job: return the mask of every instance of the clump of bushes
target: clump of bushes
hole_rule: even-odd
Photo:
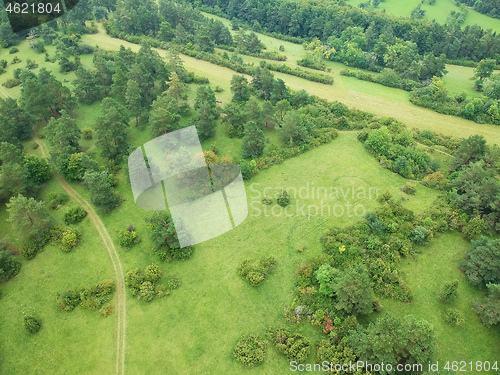
[[[409,183],[407,184],[406,184],[401,187],[401,191],[402,191],[407,194],[411,195],[415,195],[416,193],[416,188],[414,184]]]
[[[439,299],[444,303],[448,303],[452,301],[457,297],[458,281],[453,282],[445,285],[440,293]]]
[[[40,329],[41,328],[41,324],[39,320],[38,320],[33,316],[29,315],[25,315],[23,320],[23,324],[25,328],[28,333],[33,334],[37,333]]]
[[[127,230],[124,231],[120,233],[119,238],[119,244],[124,248],[129,249],[137,244],[141,242],[141,240],[139,236],[135,230],[135,226],[128,226]]]
[[[163,297],[170,294],[170,290],[166,289],[164,285],[157,284],[162,277],[162,271],[157,265],[151,264],[143,271],[135,269],[127,273],[125,279],[125,283],[130,288],[132,295],[147,302],[151,301],[156,297],[154,296]],[[180,281],[176,278],[170,277],[167,282],[170,289],[175,289],[180,285]]]
[[[267,335],[270,340],[280,354],[284,354],[290,361],[296,361],[299,363],[303,363],[309,355],[311,343],[307,337],[297,333],[293,334],[282,328],[272,329],[268,330]]]
[[[233,354],[236,359],[243,364],[252,367],[260,363],[264,360],[267,350],[267,342],[262,338],[258,336],[254,335],[245,335],[240,338],[235,347]]]
[[[276,265],[276,259],[271,256],[266,258],[261,259],[253,263],[248,260],[244,260],[240,265],[237,271],[240,276],[254,286],[258,286],[273,270]]]
[[[64,215],[64,222],[67,224],[75,224],[81,222],[87,215],[87,213],[83,208],[79,207],[74,207],[67,210]]]
[[[66,311],[73,311],[77,306],[81,306],[83,308],[91,310],[96,310],[101,308],[111,301],[114,288],[114,284],[113,280],[104,280],[93,286],[88,286],[74,289],[70,289],[57,294],[56,301],[57,305]]]

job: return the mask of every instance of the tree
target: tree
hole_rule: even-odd
[[[263,132],[254,122],[250,121],[245,124],[244,129],[244,136],[242,142],[242,158],[249,158],[253,159],[259,156],[261,156],[265,147],[265,136]]]
[[[6,141],[15,144],[21,140],[30,139],[34,121],[31,115],[24,109],[20,107],[15,99],[8,98],[6,99],[0,99],[0,141]]]
[[[481,135],[473,135],[466,139],[462,139],[459,147],[455,153],[450,167],[451,171],[463,169],[468,165],[476,162],[484,158],[487,150],[486,142],[485,138]]]
[[[46,237],[50,230],[54,226],[54,221],[48,210],[42,202],[39,202],[32,198],[28,198],[20,194],[15,197],[12,197],[7,205],[7,210],[9,214],[9,218],[8,220],[12,225],[15,233],[21,240],[24,244],[33,243],[38,245],[47,243]]]
[[[308,131],[304,125],[303,119],[300,114],[295,111],[292,111],[287,113],[284,117],[281,127],[281,134],[283,142],[291,146],[296,145],[307,143],[309,135]]]
[[[499,100],[500,98],[500,74],[492,74],[486,81],[484,85],[484,95],[492,99]]]
[[[127,107],[136,120],[136,127],[140,126],[139,125],[139,117],[143,111],[142,102],[142,97],[139,85],[136,81],[129,80],[127,84],[126,93],[125,98]]]
[[[392,137],[388,131],[387,127],[384,126],[371,132],[370,132],[366,141],[366,145],[370,148],[375,152],[379,154],[387,156],[389,150],[391,146]]]
[[[210,37],[209,32],[209,26],[201,24],[196,28],[194,36],[194,40],[197,45],[199,50],[203,52],[213,53],[215,45],[214,40]]]
[[[250,96],[250,89],[248,85],[248,81],[245,76],[233,75],[231,82],[231,90],[233,94],[232,101],[237,102],[244,102],[249,100]]]
[[[81,103],[90,104],[102,97],[102,87],[99,82],[97,82],[95,74],[87,70],[81,65],[75,72],[77,78],[74,82],[75,87],[74,91],[75,95]]]
[[[471,241],[472,247],[467,250],[465,260],[460,262],[460,267],[466,274],[473,285],[477,285],[492,283],[500,284],[500,240],[491,240],[483,236],[477,241]]]
[[[74,119],[72,119],[66,111],[62,111],[59,119],[51,118],[46,128],[46,139],[49,144],[51,157],[57,163],[59,162],[59,158],[64,155],[66,156],[79,151],[79,142],[81,135],[81,131]]]
[[[492,59],[482,59],[478,64],[471,79],[475,80],[476,89],[481,92],[485,79],[491,76],[496,66],[496,61]]]
[[[332,284],[332,289],[335,295],[335,308],[339,310],[344,310],[348,315],[368,314],[373,311],[373,302],[374,298],[373,283],[365,267],[361,265],[357,265],[357,266],[335,274]]]
[[[86,172],[83,178],[84,185],[89,192],[91,199],[91,203],[100,208],[104,212],[109,212],[120,205],[120,198],[115,193],[108,179],[108,175],[104,173],[92,172]]]
[[[491,283],[486,285],[488,292],[488,297],[480,301],[473,302],[473,307],[474,311],[478,314],[482,322],[488,327],[492,325],[496,324],[500,322],[500,284],[493,284]]]
[[[246,112],[244,110],[244,106],[242,103],[234,102],[229,102],[224,108],[224,114],[226,115],[223,119],[223,123],[227,124],[229,137],[242,137],[244,133],[244,125],[247,120]]]
[[[42,184],[50,179],[51,175],[51,169],[49,165],[45,159],[30,155],[24,155],[24,167],[27,172],[28,180],[32,183],[36,185]]]
[[[173,72],[171,76],[170,82],[168,84],[168,89],[166,90],[166,94],[172,97],[176,102],[179,109],[178,114],[186,114],[189,110],[189,106],[186,101],[187,97],[186,92],[186,87],[184,83],[182,83],[177,73]]]
[[[32,186],[29,181],[29,177],[28,173],[22,164],[12,163],[3,163],[0,169],[0,199],[5,200],[17,194],[26,194],[30,191]]]
[[[411,315],[406,315],[403,319],[399,319],[387,314],[370,323],[366,329],[359,325],[355,331],[351,331],[347,338],[348,344],[359,356],[359,360],[374,363],[400,363],[404,364],[425,363],[430,360],[433,356],[435,348],[435,339],[432,327],[426,320],[418,320]],[[388,374],[384,370],[379,374]]]
[[[115,72],[112,77],[113,83],[111,89],[110,95],[117,99],[117,101],[124,105],[125,101],[125,95],[127,87],[129,81],[125,73],[120,66],[117,65]]]
[[[178,129],[179,122],[181,118],[176,100],[171,96],[165,93],[164,93],[153,102],[149,118],[149,124],[151,128],[151,132],[154,137],[156,137]]]
[[[253,76],[252,85],[256,91],[256,95],[261,98],[265,100],[269,100],[271,96],[272,88],[273,90],[274,77],[272,73],[266,68],[256,67],[255,71]]]
[[[290,95],[285,83],[282,79],[278,78],[273,84],[272,92],[270,97],[272,102],[275,104],[280,101],[283,100],[288,100],[290,99]]]
[[[113,99],[108,97],[102,101],[103,113],[98,119],[95,127],[96,139],[96,146],[100,148],[102,156],[110,160],[120,158],[128,153],[127,128],[127,118],[119,104]]]
[[[194,121],[196,127],[201,141],[209,138],[215,134],[216,121],[219,115],[216,106],[216,101],[215,94],[209,86],[202,86],[198,88],[196,97],[195,108],[197,111]]]

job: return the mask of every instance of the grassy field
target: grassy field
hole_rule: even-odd
[[[430,5],[426,0],[422,5],[421,9],[426,11],[424,19],[434,20],[439,23],[444,24],[446,23],[451,11],[459,11],[460,9],[452,0],[436,0],[436,4]],[[410,17],[411,11],[422,1],[418,0],[407,0],[403,1],[397,0],[384,0],[376,9],[398,16],[403,17]],[[485,15],[471,9],[469,11],[463,26],[473,25],[475,24],[479,25],[486,30],[490,29],[494,32],[500,32],[500,20]],[[346,4],[357,5],[365,1],[355,0],[346,0]],[[371,6],[365,9],[375,9]]]
[[[127,323],[126,372],[130,374],[283,374],[289,367],[288,361],[271,348],[263,365],[251,370],[243,367],[232,357],[232,348],[243,333],[263,334],[266,328],[283,323],[283,312],[290,300],[294,268],[308,258],[322,254],[318,238],[325,228],[355,223],[360,218],[347,213],[347,204],[358,205],[368,212],[378,206],[374,198],[333,200],[319,197],[292,197],[292,217],[286,217],[274,206],[275,211],[265,212],[261,199],[265,189],[326,187],[376,189],[381,193],[387,190],[397,197],[402,195],[400,188],[407,181],[380,166],[356,139],[356,133],[342,133],[333,142],[263,171],[246,183],[249,212],[247,220],[231,232],[196,246],[194,257],[187,262],[161,263],[154,255],[144,219],[150,212],[140,210],[134,203],[127,177],[123,171],[118,175],[119,183],[117,190],[124,200],[121,206],[110,214],[99,215],[115,241],[128,224],[134,224],[143,241],[130,251],[118,250],[125,272],[157,262],[165,273],[179,275],[183,284],[168,297],[148,303],[134,299],[127,291]],[[0,304],[0,374],[105,374],[114,372],[116,313],[107,318],[78,308],[72,313],[60,312],[55,303],[55,294],[66,288],[91,284],[113,277],[112,266],[87,218],[76,227],[82,232],[82,243],[69,255],[50,245],[32,261],[23,261],[23,268],[18,276],[1,287],[3,294]],[[347,80],[336,75],[336,85],[326,86],[283,74],[275,74],[296,89],[304,88],[311,93],[333,100],[337,98],[349,105],[388,115],[396,110],[407,124],[458,136],[484,132],[489,142],[500,143],[500,135],[497,129],[448,116],[442,116],[400,101],[400,90],[386,89],[379,85]],[[430,292],[434,282],[430,275],[449,275],[457,272],[456,265],[467,245],[455,235],[444,235],[423,252],[422,260],[431,248],[452,255],[443,256],[438,268],[433,268],[430,260],[413,274],[408,273],[408,278],[415,291],[415,301],[411,306],[414,314],[426,318],[436,306],[414,286],[418,274],[426,278],[426,287]],[[237,277],[236,268],[244,258],[254,259],[273,254],[278,260],[277,269],[261,287],[253,288]],[[187,70],[210,79],[212,87],[219,85],[225,89],[216,96],[225,103],[230,100],[229,82],[234,72],[206,62],[183,56]],[[473,342],[477,353],[497,353],[498,343],[494,346],[496,330],[487,331],[477,325],[477,318],[469,311],[465,327],[460,327],[460,342]],[[457,336],[448,337],[451,333],[442,321],[432,320],[437,328],[440,360],[464,353],[456,349]],[[408,196],[405,206],[418,212],[423,210],[433,202],[438,193],[419,185],[416,196]],[[27,336],[22,327],[20,310],[24,308],[34,309],[42,319],[42,330],[35,336]],[[239,156],[239,145],[218,127],[216,137],[202,144],[206,149],[214,140],[224,155]],[[138,51],[138,46],[101,34],[83,36],[86,42],[107,49],[118,49],[121,44]],[[80,127],[92,127],[100,110],[99,104],[80,106],[75,116]],[[152,139],[148,129],[130,128],[130,142],[133,149]],[[318,331],[306,324],[290,327],[317,342],[321,337]],[[339,216],[318,212],[322,204],[344,206],[344,214]],[[0,238],[13,232],[6,220],[6,210],[3,206],[0,210]],[[474,293],[461,278],[461,308],[465,310],[466,298]],[[385,310],[398,314],[406,308],[393,301],[384,301]],[[52,179],[43,190],[42,197],[61,188]],[[28,45],[24,42],[20,47],[19,56],[33,58]],[[298,46],[273,39],[273,48],[283,44],[287,53]],[[88,194],[80,184],[70,185],[88,200]],[[59,67],[43,61],[43,55],[35,55],[41,66]],[[27,152],[40,155],[40,150],[33,150],[31,141],[25,144]],[[0,77],[0,83],[11,76],[13,67],[9,66],[7,73]],[[72,74],[56,76],[70,82],[75,78]],[[92,141],[82,141],[84,150],[92,149]],[[6,50],[1,50],[0,58],[11,59]],[[54,213],[60,221],[65,207]],[[15,97],[20,93],[17,88],[8,91]],[[91,62],[91,56],[85,56],[86,63]],[[189,90],[192,99],[194,91],[193,85]],[[383,91],[368,92],[376,87]],[[297,48],[291,55],[299,56]]]
[[[479,294],[478,288],[472,286],[463,272],[459,269],[458,264],[463,258],[469,244],[454,233],[445,233],[432,240],[431,245],[422,249],[422,253],[417,255],[415,259],[409,258],[402,260],[400,269],[406,274],[406,278],[414,293],[414,300],[410,305],[390,300],[384,300],[383,304],[386,309],[401,317],[410,314],[427,320],[434,326],[438,340],[438,357],[441,363],[448,361],[476,361],[497,360],[500,352],[500,327],[486,328],[475,313],[471,309],[470,301],[477,298]],[[452,282],[457,279],[459,283],[457,299],[448,306],[461,310],[465,317],[465,323],[459,327],[443,322],[444,310],[447,306],[438,300],[439,291],[445,283]]]

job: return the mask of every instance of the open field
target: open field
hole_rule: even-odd
[[[451,11],[458,11],[461,9],[452,0],[436,0],[436,4],[430,5],[426,0],[422,5],[421,9],[426,11],[424,19],[434,20],[439,23],[444,24],[446,23]],[[410,17],[411,11],[422,1],[418,0],[407,0],[403,1],[397,0],[383,0],[377,8],[373,8],[373,6],[368,7],[365,9],[376,9],[401,17]],[[486,30],[490,29],[494,32],[500,32],[500,20],[485,15],[471,9],[470,8],[465,21],[462,25],[465,26],[477,24]],[[357,5],[365,1],[355,0],[346,0],[346,4]]]

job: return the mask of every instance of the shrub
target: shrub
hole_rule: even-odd
[[[238,274],[244,279],[248,281],[252,286],[257,286],[272,272],[274,267],[276,266],[276,262],[275,258],[271,256],[267,258],[263,258],[253,263],[248,260],[244,260],[239,266],[237,270]]]
[[[285,207],[289,205],[290,203],[290,198],[288,192],[284,191],[286,190],[281,190],[281,191],[277,196],[277,202],[280,206]]]
[[[175,275],[169,275],[167,278],[166,283],[166,287],[171,290],[179,288],[181,285],[181,281],[179,277]]]
[[[5,82],[2,85],[7,88],[11,88],[20,85],[21,80],[14,78],[10,78],[12,79],[9,79]]]
[[[60,240],[60,245],[61,249],[65,252],[69,252],[75,247],[76,247],[79,241],[80,237],[79,233],[75,230],[74,229],[70,229],[62,233],[62,236]]]
[[[22,247],[20,251],[21,256],[26,259],[29,260],[34,259],[36,255],[41,248],[40,244],[33,243],[29,243]]]
[[[91,140],[93,137],[93,129],[89,128],[86,128],[82,129],[82,135],[84,139]]]
[[[13,47],[9,50],[9,54],[13,54],[18,52],[19,50],[18,48],[14,46],[15,47]]]
[[[112,298],[112,293],[114,289],[114,284],[113,280],[104,280],[93,286],[88,286],[80,288],[67,290],[57,294],[56,301],[57,305],[66,311],[73,311],[77,306],[81,306],[83,308],[91,310],[96,310],[101,308],[110,302]]]
[[[467,222],[467,224],[463,227],[462,231],[464,236],[467,240],[477,239],[483,232],[485,228],[485,224],[484,219],[483,219],[479,216],[475,216]]]
[[[139,243],[141,241],[136,231],[132,230],[133,231],[126,230],[122,232],[121,232],[119,236],[119,243],[123,248],[127,248],[128,249]]]
[[[267,345],[266,341],[262,338],[258,336],[254,335],[245,335],[240,338],[235,347],[233,354],[236,359],[243,364],[252,367],[264,361],[267,349]]]
[[[412,195],[416,194],[416,188],[414,184],[409,183],[404,185],[401,188],[402,191],[407,194]]]
[[[293,334],[282,328],[278,328],[280,329],[268,330],[267,335],[280,354],[284,354],[289,360],[298,362],[299,363],[303,363],[309,354],[311,343],[309,339],[300,334]]]
[[[105,317],[109,316],[112,312],[113,310],[113,306],[110,304],[108,304],[106,305],[100,309],[100,313]]]
[[[451,324],[459,325],[463,324],[465,320],[464,316],[458,309],[454,308],[447,308],[445,311],[445,318],[444,316],[445,321]]]
[[[262,203],[265,205],[271,205],[274,201],[272,197],[269,197],[267,196],[262,199]]]
[[[75,224],[80,222],[87,216],[87,212],[81,207],[74,207],[67,210],[64,215],[64,222],[67,224]]]
[[[23,320],[25,329],[31,334],[35,334],[36,333],[40,330],[41,326],[41,322],[34,317],[29,315],[25,315]]]
[[[439,299],[443,302],[448,303],[455,299],[457,296],[458,281],[454,281],[454,282],[447,284],[443,287],[443,289],[440,294]]]
[[[0,282],[3,282],[14,276],[15,276],[19,273],[21,265],[8,250],[0,250]]]
[[[410,239],[411,241],[421,245],[427,245],[428,243],[428,239],[431,234],[431,231],[426,228],[421,226],[417,226],[411,233],[410,235]]]

